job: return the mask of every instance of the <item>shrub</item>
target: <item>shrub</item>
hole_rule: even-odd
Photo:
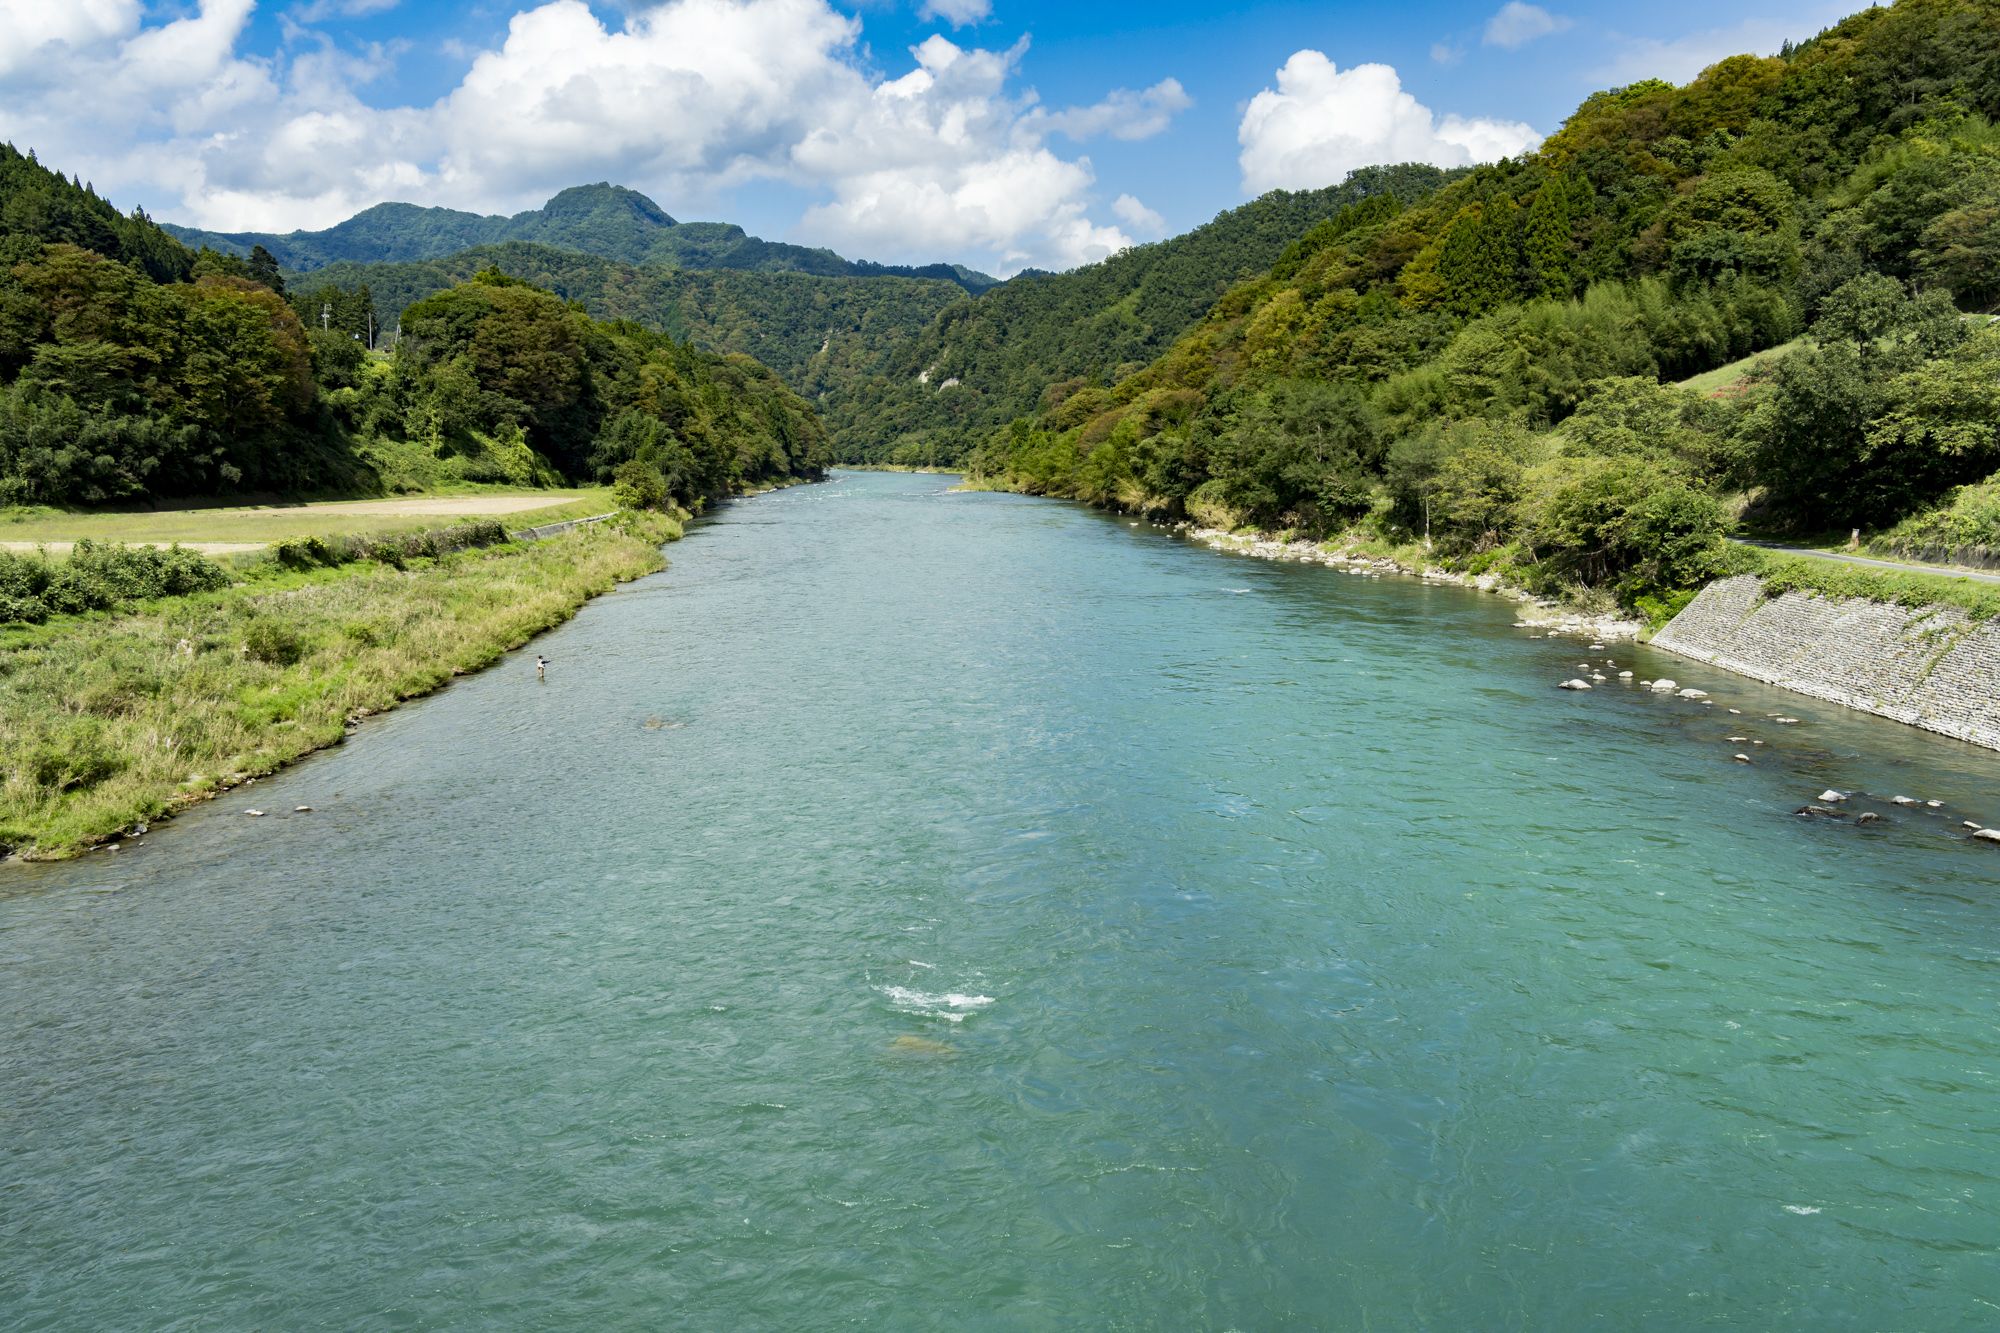
[[[292,666],[303,658],[308,648],[307,639],[296,627],[276,618],[258,617],[247,624],[244,632],[245,650],[248,656],[258,661],[277,666]]]
[[[68,560],[55,561],[42,555],[22,556],[0,552],[0,623],[39,623],[51,615],[111,609],[130,601],[211,591],[227,586],[230,577],[219,565],[196,552],[177,547],[162,549],[101,544],[80,540]]]
[[[27,774],[36,785],[52,793],[63,793],[87,789],[108,780],[123,769],[124,761],[106,739],[100,726],[89,721],[76,721],[63,726],[54,734],[41,738],[29,748],[23,760]]]
[[[338,566],[352,557],[346,550],[338,548],[323,538],[313,536],[280,541],[274,547],[273,556],[283,568],[299,571]]]
[[[614,498],[623,507],[640,510],[658,510],[665,505],[669,497],[668,486],[659,469],[650,462],[635,459],[619,465],[614,472]]]

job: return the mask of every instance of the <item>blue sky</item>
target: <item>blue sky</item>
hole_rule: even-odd
[[[960,260],[1005,273],[1028,264],[1062,267],[1195,225],[1267,188],[1324,186],[1367,160],[1477,161],[1530,148],[1591,90],[1655,74],[1682,82],[1719,57],[1812,34],[1852,6],[1808,0],[1689,1],[1670,8],[1575,3],[1301,4],[1095,6],[1026,0],[496,0],[454,5],[395,0],[0,0],[0,134],[164,219],[229,229],[326,226],[385,197],[496,212],[531,206],[564,185],[605,178],[646,191],[677,217],[737,220],[756,233],[888,261]]]

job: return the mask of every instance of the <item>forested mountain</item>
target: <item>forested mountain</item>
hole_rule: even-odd
[[[1056,384],[1041,409],[989,437],[974,466],[1022,488],[1229,522],[1323,534],[1359,522],[1393,538],[1427,537],[1448,551],[1508,563],[1542,584],[1615,588],[1628,604],[1694,586],[1716,569],[1728,505],[1747,496],[1762,522],[1804,529],[1885,525],[2000,467],[2000,331],[1959,313],[1989,309],[2000,289],[2000,9],[1988,0],[1906,0],[1859,14],[1775,57],[1734,56],[1682,88],[1653,80],[1591,96],[1536,153],[1476,170],[1419,199],[1370,198],[1305,231],[1266,275],[1235,288],[1163,356],[1113,385]],[[1805,334],[1772,371],[1718,400],[1675,388],[1670,382]]]
[[[1234,284],[1268,267],[1302,232],[1360,201],[1418,199],[1450,177],[1434,167],[1410,165],[1359,170],[1338,186],[1305,192],[1273,191],[1177,238],[1129,249],[1104,261],[1059,274],[1026,275],[947,309],[915,338],[885,350],[871,374],[844,380],[819,399],[842,457],[851,461],[942,464],[958,463],[986,430],[1039,407],[1048,392],[1062,393],[1133,371],[1168,347]]]
[[[1272,192],[1178,238],[1130,249],[1100,263],[1059,274],[1027,274],[973,297],[944,282],[715,271],[679,271],[613,262],[543,245],[484,246],[439,260],[400,264],[334,264],[292,280],[301,312],[310,321],[345,293],[369,292],[377,324],[391,327],[403,305],[490,265],[582,302],[600,316],[632,319],[714,349],[746,353],[771,366],[826,414],[837,453],[850,461],[945,463],[961,460],[983,432],[1039,405],[1046,387],[1070,379],[1107,384],[1166,348],[1234,284],[1267,268],[1301,232],[1357,200],[1379,196],[1416,199],[1450,177],[1432,167],[1367,169],[1336,188],[1305,192]]]
[[[754,356],[809,398],[873,366],[884,348],[911,337],[965,294],[952,283],[920,279],[882,279],[642,267],[542,245],[512,242],[466,250],[442,259],[380,264],[337,263],[290,280],[293,303],[309,324],[329,310],[335,326],[366,336],[371,314],[376,331],[393,330],[405,308],[490,266],[582,304],[600,319],[629,319],[706,347]],[[350,298],[366,292],[367,304],[357,306]]]
[[[637,480],[643,490],[693,502],[748,482],[815,473],[825,460],[824,432],[811,408],[751,359],[707,352],[631,323],[602,323],[558,297],[492,271],[419,303],[392,358],[372,354],[347,331],[307,327],[287,301],[270,255],[193,254],[138,212],[124,217],[86,187],[0,146],[0,503],[89,503],[249,491],[375,490],[403,481]]]
[[[800,273],[821,276],[925,278],[952,283],[972,293],[988,288],[997,280],[962,266],[941,263],[917,268],[849,261],[830,251],[762,240],[731,224],[678,222],[644,194],[602,183],[565,189],[541,208],[502,218],[399,203],[381,203],[327,230],[284,234],[208,232],[170,225],[167,230],[187,243],[245,257],[260,244],[286,269],[299,274],[343,262],[400,262],[443,258],[474,247],[522,242],[570,250],[623,263],[681,269]]]

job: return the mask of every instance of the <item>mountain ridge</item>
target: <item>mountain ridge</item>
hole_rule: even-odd
[[[731,223],[679,221],[642,192],[605,182],[564,188],[540,207],[511,215],[484,215],[446,208],[397,202],[381,202],[323,230],[280,233],[250,231],[222,232],[164,223],[162,228],[186,245],[241,256],[260,244],[290,272],[306,274],[336,263],[411,262],[442,259],[475,247],[521,241],[579,252],[636,266],[755,272],[793,272],[830,277],[901,277],[948,281],[973,294],[997,286],[1000,280],[960,264],[902,266],[847,259],[831,250],[764,240]]]

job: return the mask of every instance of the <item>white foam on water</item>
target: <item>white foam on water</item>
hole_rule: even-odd
[[[931,1017],[939,1017],[955,1023],[960,1022],[970,1013],[994,1003],[993,997],[950,992],[939,994],[928,993],[902,986],[887,986],[878,988],[891,1002],[904,1011]]]
[[[1784,1205],[1785,1211],[1798,1215],[1805,1216],[1818,1214],[1822,1212],[1822,1208],[1802,1205]]]

